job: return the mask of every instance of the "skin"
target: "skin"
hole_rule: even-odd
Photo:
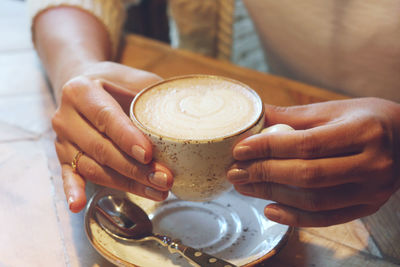
[[[162,79],[157,75],[108,61],[111,54],[110,43],[105,29],[101,23],[91,15],[78,9],[66,7],[48,9],[37,17],[34,26],[36,48],[51,82],[58,104],[58,108],[52,119],[53,128],[57,135],[55,146],[62,170],[64,190],[71,211],[80,212],[86,204],[85,185],[87,181],[129,192],[158,201],[165,199],[173,182],[173,175],[165,166],[152,160],[152,146],[148,139],[132,124],[127,114],[129,105],[135,94],[145,87]],[[83,155],[79,158],[77,170],[72,171],[71,162],[78,151],[83,151]]]
[[[265,214],[269,219],[285,224],[296,226],[325,226],[342,223],[376,212],[400,186],[400,105],[394,102],[375,98],[363,98],[284,108],[266,105],[266,126],[283,123],[292,126],[296,131],[262,133],[243,140],[234,147],[233,154],[237,161],[228,172],[227,178],[241,194],[276,201],[265,208]],[[95,18],[84,12],[73,8],[61,7],[47,10],[38,16],[34,25],[36,47],[53,87],[59,106],[52,120],[57,139],[55,144],[61,166],[65,192],[71,211],[79,212],[86,204],[85,187],[86,180],[106,186],[134,193],[155,200],[165,200],[173,181],[172,173],[160,163],[153,162],[150,142],[131,124],[127,114],[129,104],[136,93],[146,86],[161,79],[156,75],[110,62],[110,44],[105,29]],[[79,149],[85,153],[80,157],[76,173],[71,168],[71,162]]]
[[[252,136],[238,143],[233,150],[233,155],[237,161],[228,172],[228,178],[239,192],[245,195],[274,201],[277,203],[266,206],[264,212],[269,219],[288,225],[305,227],[326,226],[342,223],[374,213],[400,188],[400,105],[394,102],[376,98],[362,98],[342,101],[334,101],[303,106],[287,107],[266,106],[266,125],[282,123],[292,126],[296,131],[264,133]]]

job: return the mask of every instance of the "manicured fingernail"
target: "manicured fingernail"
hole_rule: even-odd
[[[233,183],[244,183],[248,181],[249,175],[248,171],[247,170],[235,168],[228,171],[227,176],[228,180]]]
[[[163,188],[167,188],[168,184],[168,178],[167,174],[164,173],[159,171],[155,171],[157,172],[150,173],[148,177],[150,182],[155,185],[159,186]]]
[[[145,163],[145,150],[141,147],[137,145],[133,145],[132,148],[132,154],[136,160],[137,160],[142,163]]]
[[[240,160],[244,159],[248,159],[252,157],[253,156],[253,152],[251,148],[248,146],[238,146],[234,148],[233,153],[234,158]]]
[[[72,205],[74,201],[74,200],[73,196],[69,196],[67,202],[68,202],[68,206],[71,211],[71,209]]]
[[[279,209],[278,209],[274,206],[268,206],[267,208],[266,206],[265,214],[269,219],[275,221],[279,221],[281,218],[281,213]]]
[[[254,189],[252,184],[246,184],[244,185],[237,185],[235,186],[236,190],[240,192],[240,193],[247,194],[252,194],[254,193]]]
[[[164,193],[162,192],[149,187],[146,187],[145,190],[145,194],[150,198],[158,200],[162,200],[164,197]]]

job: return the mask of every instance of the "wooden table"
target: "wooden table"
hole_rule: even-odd
[[[83,213],[73,214],[68,211],[62,187],[60,171],[53,144],[54,135],[51,129],[50,120],[56,108],[52,95],[37,57],[30,42],[29,29],[25,14],[25,3],[13,0],[1,0],[0,5],[0,31],[2,38],[0,42],[0,199],[0,266],[112,266],[95,251],[86,238],[83,227]],[[296,229],[286,245],[277,256],[265,262],[265,266],[400,266],[400,194],[398,193],[375,215],[340,225],[324,228],[304,228]],[[128,36],[121,60],[123,64],[154,72],[165,78],[173,76],[194,73],[216,74],[234,78],[248,84],[259,92],[265,102],[284,106],[345,98],[343,96],[303,84],[242,68],[187,52],[175,50],[163,44],[136,36]]]

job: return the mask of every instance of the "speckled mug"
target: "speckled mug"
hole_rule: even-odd
[[[264,107],[260,98],[257,93],[248,86],[244,84],[234,80],[222,77],[203,75],[192,75],[188,76],[181,76],[162,81],[151,86],[140,92],[131,103],[130,112],[130,116],[135,126],[149,137],[153,145],[153,158],[158,161],[166,165],[174,173],[174,183],[171,190],[174,195],[183,200],[192,201],[208,201],[213,199],[225,192],[231,189],[232,185],[226,180],[226,173],[228,169],[234,161],[232,154],[232,147],[239,141],[251,135],[258,133],[263,129],[264,121]],[[176,139],[169,137],[163,136],[149,129],[136,119],[134,112],[134,107],[136,102],[144,92],[163,83],[178,79],[186,79],[191,77],[208,77],[222,79],[238,84],[252,93],[260,106],[260,114],[257,114],[257,119],[249,126],[235,133],[218,138],[212,138],[204,140]]]

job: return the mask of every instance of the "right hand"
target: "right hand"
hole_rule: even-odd
[[[64,190],[71,211],[78,212],[83,209],[86,203],[85,186],[86,180],[98,184],[132,193],[151,199],[160,201],[166,198],[173,181],[173,175],[167,168],[156,162],[152,162],[152,144],[133,124],[127,115],[130,103],[135,95],[143,88],[162,79],[158,75],[110,62],[97,62],[80,67],[70,75],[71,79],[63,86],[61,93],[61,102],[52,120],[52,124],[57,136],[55,144],[58,157],[61,165]],[[76,171],[72,170],[71,163],[78,151],[82,151],[83,155],[79,158]]]

